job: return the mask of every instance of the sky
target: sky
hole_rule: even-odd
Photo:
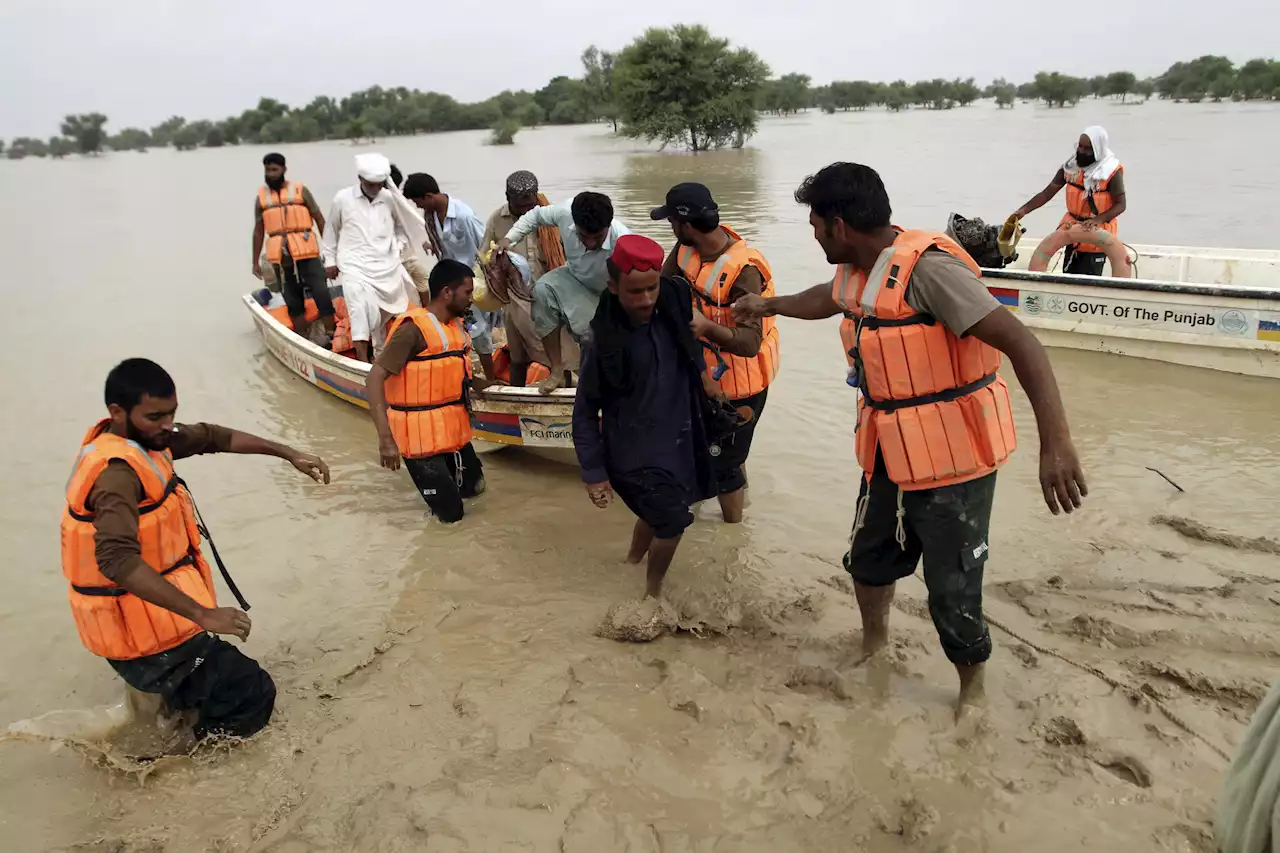
[[[995,2],[991,0],[804,0],[736,0],[609,2],[602,0],[346,0],[205,0],[0,0],[0,137],[53,135],[66,113],[96,111],[109,115],[109,129],[153,125],[172,115],[216,120],[245,110],[264,95],[298,106],[321,94],[340,96],[375,84],[444,92],[464,101],[481,100],[505,89],[538,89],[556,74],[579,75],[581,50],[592,44],[616,51],[651,26],[701,22],[719,36],[758,52],[776,74],[805,73],[817,84],[836,79],[891,80],[974,76],[982,85],[999,76],[1019,83],[1046,69],[1084,76],[1128,69],[1142,76],[1160,73],[1172,62],[1214,52],[1240,62],[1259,56],[1280,58],[1280,5],[1273,0],[1113,0],[1095,3]]]

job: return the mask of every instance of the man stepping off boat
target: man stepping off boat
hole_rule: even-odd
[[[326,277],[336,279],[340,274],[356,357],[367,362],[380,352],[385,339],[386,322],[419,301],[412,279],[402,264],[401,249],[406,245],[418,248],[429,243],[423,217],[390,181],[391,164],[385,156],[373,152],[355,156],[358,184],[339,191],[334,197],[324,232],[323,249]]]
[[[1067,211],[1058,225],[1059,230],[1081,225],[1088,230],[1098,229],[1115,239],[1118,232],[1118,218],[1127,208],[1123,166],[1109,147],[1107,131],[1100,126],[1091,126],[1080,135],[1074,155],[1059,169],[1045,189],[1032,198],[1011,216],[1019,220],[1046,204],[1065,186]],[[1064,256],[1063,273],[1101,276],[1107,261],[1106,247],[1088,243],[1067,245]]]
[[[281,153],[269,153],[263,157],[264,183],[255,199],[252,270],[255,277],[264,279],[261,263],[265,245],[265,256],[285,301],[293,331],[309,340],[310,323],[306,318],[305,289],[309,290],[323,325],[331,340],[336,327],[335,309],[331,298],[322,260],[320,236],[325,229],[325,219],[309,189],[299,182],[291,182],[286,179],[286,159]]]
[[[550,363],[550,376],[537,385],[544,394],[569,384],[566,377],[566,357],[560,345],[560,329],[568,329],[574,339],[580,341],[590,324],[601,296],[608,282],[606,262],[618,239],[630,231],[615,219],[611,199],[599,193],[583,192],[575,197],[571,205],[552,205],[535,207],[522,216],[501,241],[500,250],[506,253],[538,229],[552,227],[559,229],[565,264],[546,273],[533,286],[532,317],[535,333],[541,341]]]
[[[433,514],[448,524],[464,518],[463,499],[478,496],[485,488],[482,464],[472,445],[470,393],[492,383],[472,379],[471,340],[463,320],[471,306],[474,287],[473,268],[454,260],[442,259],[429,275],[430,300],[426,308],[413,307],[392,322],[386,346],[369,370],[366,386],[370,410],[378,435],[381,466],[398,471],[402,462]]]
[[[329,469],[320,458],[246,433],[211,424],[175,425],[177,397],[174,381],[160,365],[138,357],[120,363],[106,376],[105,395],[108,417],[90,428],[83,441],[66,489],[67,508],[61,523],[62,561],[72,611],[81,640],[88,650],[105,659],[133,689],[162,696],[172,711],[196,711],[194,736],[249,736],[268,724],[277,692],[271,677],[254,661],[215,634],[228,634],[246,641],[251,629],[248,607],[218,561],[242,609],[218,606],[209,565],[200,550],[200,536],[206,535],[187,487],[174,471],[174,460],[209,452],[277,456],[319,482],[329,483]]]
[[[625,235],[619,239],[607,263],[608,291],[600,299],[582,355],[582,369],[573,412],[573,438],[586,490],[596,507],[606,508],[615,493],[637,517],[627,560],[636,564],[647,558],[646,594],[656,599],[684,531],[694,520],[690,506],[717,493],[703,417],[705,367],[700,346],[691,331],[692,297],[683,279],[661,276],[664,253],[659,243],[639,235]]]
[[[1007,355],[1033,406],[1040,438],[1040,479],[1046,504],[1054,514],[1079,508],[1087,490],[1049,359],[1035,337],[991,296],[980,280],[980,269],[959,245],[941,233],[901,230],[891,225],[890,200],[876,171],[857,163],[835,163],[806,178],[794,196],[809,209],[815,237],[830,263],[838,265],[833,280],[789,296],[746,296],[733,307],[737,318],[783,316],[816,321],[842,313],[841,340],[850,365],[849,382],[861,390],[855,452],[864,474],[844,566],[852,577],[864,627],[863,648],[869,656],[887,644],[889,614],[896,581],[913,574],[922,557],[930,611],[943,648],[960,676],[960,711],[983,701],[983,666],[993,648],[982,609],[982,574],[989,552],[988,529],[997,470],[1013,452],[1016,442],[1007,386],[998,373],[1002,353]]]
[[[506,294],[505,324],[510,362],[510,385],[524,386],[528,383],[531,366],[535,364],[551,365],[533,321],[533,289],[524,281],[524,277],[517,269],[516,274],[506,276],[510,284]],[[506,180],[505,191],[507,202],[490,214],[481,244],[485,248],[502,240],[524,215],[536,208],[551,205],[546,196],[540,193],[538,179],[532,172],[523,170],[512,173]],[[548,272],[565,265],[564,243],[559,228],[553,225],[530,230],[522,240],[511,244],[510,251],[527,261],[534,284]],[[567,329],[562,327],[557,331],[562,359],[566,372],[578,367],[578,346]],[[497,263],[503,263],[502,256],[498,256]],[[495,265],[491,262],[485,274]]]
[[[750,409],[750,422],[711,447],[723,520],[735,524],[743,520],[746,480],[744,469],[754,432],[764,408],[768,390],[780,367],[779,334],[772,317],[752,317],[736,323],[731,314],[731,305],[746,295],[775,296],[770,266],[758,250],[748,245],[731,227],[721,224],[718,208],[708,187],[698,183],[683,183],[670,188],[663,206],[651,210],[651,219],[669,221],[677,241],[664,264],[663,275],[683,275],[692,285],[694,306],[691,330],[702,341],[707,371],[730,402],[741,410]]]

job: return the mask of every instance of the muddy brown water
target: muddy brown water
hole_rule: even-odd
[[[287,374],[258,343],[238,296],[249,288],[250,205],[265,148],[119,154],[88,161],[0,163],[10,336],[0,545],[8,583],[0,607],[0,723],[118,703],[119,682],[77,643],[58,566],[60,496],[80,435],[100,413],[103,374],[119,358],[142,354],[164,363],[178,380],[182,419],[210,420],[277,437],[329,460],[335,483],[322,489],[274,460],[223,456],[182,463],[220,547],[254,606],[249,652],[267,664],[282,689],[274,726],[240,749],[167,763],[144,780],[92,763],[89,749],[0,742],[0,832],[6,850],[219,851],[642,851],[1210,849],[1207,832],[1224,761],[1140,700],[995,631],[990,714],[982,724],[957,731],[951,717],[953,675],[937,647],[917,581],[902,584],[892,654],[877,667],[857,666],[858,617],[840,567],[859,473],[852,457],[853,394],[845,387],[835,325],[781,321],[784,367],[757,435],[747,523],[728,529],[707,505],[678,553],[670,591],[685,620],[702,628],[638,648],[591,635],[607,607],[641,590],[639,571],[620,565],[631,520],[623,507],[595,511],[572,470],[510,451],[486,457],[490,490],[453,529],[428,522],[407,478],[380,470],[368,416]],[[1212,743],[1229,752],[1276,667],[1280,572],[1273,555],[1196,542],[1150,519],[1169,514],[1244,536],[1277,536],[1280,463],[1273,382],[1062,349],[1051,353],[1092,489],[1084,512],[1053,519],[1038,496],[1034,421],[1020,391],[1015,402],[1022,447],[1000,478],[988,568],[988,611],[1018,633],[1159,698]],[[486,147],[481,133],[390,139],[376,145],[407,172],[424,170],[484,215],[500,202],[505,174],[529,167],[557,201],[587,187],[610,193],[626,223],[667,240],[646,214],[672,183],[695,178],[711,185],[729,222],[764,249],[785,292],[830,275],[792,192],[804,175],[835,159],[858,159],[882,170],[901,224],[940,228],[950,210],[997,221],[1045,184],[1085,124],[1104,123],[1126,165],[1130,203],[1121,234],[1134,243],[1274,247],[1272,206],[1280,186],[1263,141],[1280,135],[1275,106],[1084,103],[1073,110],[971,108],[944,113],[810,115],[766,121],[748,150],[693,156],[656,152],[593,127],[522,131],[514,148]],[[290,173],[326,198],[353,178],[349,145],[288,146]],[[1036,231],[1056,223],[1060,201],[1031,219]],[[1159,468],[1187,490],[1180,494],[1146,468]]]

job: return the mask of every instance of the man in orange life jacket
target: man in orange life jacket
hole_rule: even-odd
[[[438,262],[429,275],[430,301],[425,308],[413,307],[392,322],[386,346],[371,367],[366,384],[370,411],[379,439],[379,453],[382,467],[398,471],[402,461],[431,511],[445,523],[459,522],[464,514],[463,499],[478,496],[485,488],[482,464],[471,444],[470,393],[498,382],[472,379],[471,342],[463,320],[472,304],[474,283],[472,267],[446,257]]]
[[[711,449],[722,516],[727,523],[742,521],[746,482],[744,470],[755,428],[765,407],[768,388],[780,368],[779,335],[773,318],[751,318],[737,324],[731,315],[731,304],[749,294],[773,297],[774,290],[770,266],[759,251],[749,246],[735,231],[720,222],[718,208],[708,188],[700,183],[683,183],[670,188],[663,206],[651,210],[652,220],[668,219],[677,241],[666,260],[661,274],[668,276],[682,275],[691,283],[694,296],[691,332],[702,341],[707,369],[727,399],[745,415],[749,409],[752,417],[747,425],[716,442]]]
[[[323,233],[325,220],[309,189],[300,183],[286,181],[286,160],[280,153],[269,153],[263,158],[265,183],[255,199],[255,220],[252,271],[256,277],[263,278],[260,260],[265,239],[268,261],[275,271],[294,331],[307,339],[310,324],[306,317],[304,286],[309,290],[325,329],[331,337],[336,327],[335,311],[321,258],[319,234]]]
[[[922,556],[931,614],[944,650],[960,674],[960,710],[983,699],[983,666],[992,648],[982,609],[982,570],[989,554],[987,534],[997,469],[1014,449],[1015,440],[1007,387],[997,373],[1001,353],[1007,355],[1032,404],[1040,436],[1040,478],[1044,498],[1052,513],[1078,509],[1087,490],[1050,363],[1042,346],[981,284],[978,267],[958,245],[941,234],[894,229],[886,190],[874,169],[853,163],[835,163],[807,178],[796,192],[796,201],[809,207],[815,236],[830,263],[839,264],[834,280],[792,295],[771,298],[747,296],[735,305],[735,316],[785,316],[814,320],[845,313],[841,342],[851,359],[850,382],[862,390],[856,443],[858,459],[865,472],[844,565],[852,576],[863,621],[865,653],[872,654],[887,643],[888,617],[896,580],[913,574]]]
[[[177,400],[173,379],[155,362],[134,358],[120,363],[106,377],[105,396],[109,417],[88,430],[67,486],[67,511],[62,518],[62,561],[71,607],[82,642],[93,653],[105,658],[130,687],[163,696],[172,710],[198,712],[194,735],[250,736],[269,722],[276,694],[274,683],[258,664],[215,634],[228,634],[247,640],[252,623],[241,609],[217,606],[210,570],[199,548],[201,531],[189,491],[173,470],[173,460],[198,454],[222,452],[279,456],[318,481],[329,482],[329,469],[319,458],[255,436],[212,424],[174,424]]]
[[[1100,126],[1090,126],[1079,136],[1074,155],[1059,169],[1048,185],[1012,215],[1019,219],[1040,208],[1066,186],[1066,212],[1059,224],[1059,228],[1081,225],[1115,236],[1118,231],[1117,219],[1127,208],[1123,165],[1110,149],[1107,132]],[[1106,262],[1106,255],[1101,247],[1093,244],[1067,246],[1064,256],[1063,273],[1101,276]]]

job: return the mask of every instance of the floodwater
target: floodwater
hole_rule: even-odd
[[[0,741],[0,833],[7,851],[628,851],[1213,849],[1207,835],[1225,761],[1153,708],[1155,696],[1216,747],[1230,752],[1280,657],[1276,557],[1185,538],[1151,519],[1167,513],[1252,538],[1279,534],[1280,439],[1274,427],[1276,387],[1267,381],[1070,350],[1051,353],[1092,490],[1084,511],[1051,518],[1038,496],[1035,423],[1020,391],[1014,401],[1023,446],[1000,478],[987,579],[989,615],[1031,643],[1107,672],[1141,699],[995,630],[988,718],[958,731],[952,719],[953,674],[937,646],[917,581],[900,585],[893,651],[880,666],[857,665],[858,615],[840,568],[859,474],[852,456],[853,396],[845,384],[835,325],[780,321],[785,365],[756,437],[747,523],[730,529],[707,504],[677,554],[670,596],[694,631],[635,647],[591,636],[606,608],[641,591],[640,572],[620,565],[632,519],[623,507],[594,510],[572,470],[509,450],[485,458],[490,489],[452,529],[429,521],[406,476],[380,470],[368,416],[291,376],[262,349],[238,297],[250,287],[250,208],[265,148],[238,148],[0,164],[9,334],[0,550],[8,582],[0,607],[0,724],[121,701],[115,674],[78,645],[58,568],[61,491],[81,434],[102,413],[101,380],[114,362],[136,354],[159,360],[178,380],[182,419],[214,421],[280,439],[328,459],[334,484],[319,487],[276,460],[222,455],[181,463],[235,577],[255,607],[247,652],[265,662],[281,689],[274,726],[239,749],[165,763],[144,779],[92,760],[92,748]],[[1046,184],[1085,124],[1104,123],[1125,164],[1130,206],[1120,228],[1129,242],[1273,248],[1278,178],[1269,156],[1280,127],[1277,106],[1085,103],[1066,111],[979,105],[950,112],[856,113],[765,120],[749,149],[692,156],[656,152],[595,127],[522,130],[514,147],[488,147],[479,132],[391,139],[376,145],[406,171],[428,171],[484,216],[500,202],[505,174],[532,168],[554,201],[588,188],[609,193],[627,224],[666,240],[646,214],[672,183],[696,178],[712,186],[726,220],[766,252],[784,293],[830,276],[793,191],[803,176],[836,159],[860,160],[882,171],[901,225],[941,228],[951,210],[997,222]],[[327,143],[286,147],[291,173],[325,199],[353,178],[351,145]],[[1031,218],[1033,232],[1056,224],[1060,201]]]

